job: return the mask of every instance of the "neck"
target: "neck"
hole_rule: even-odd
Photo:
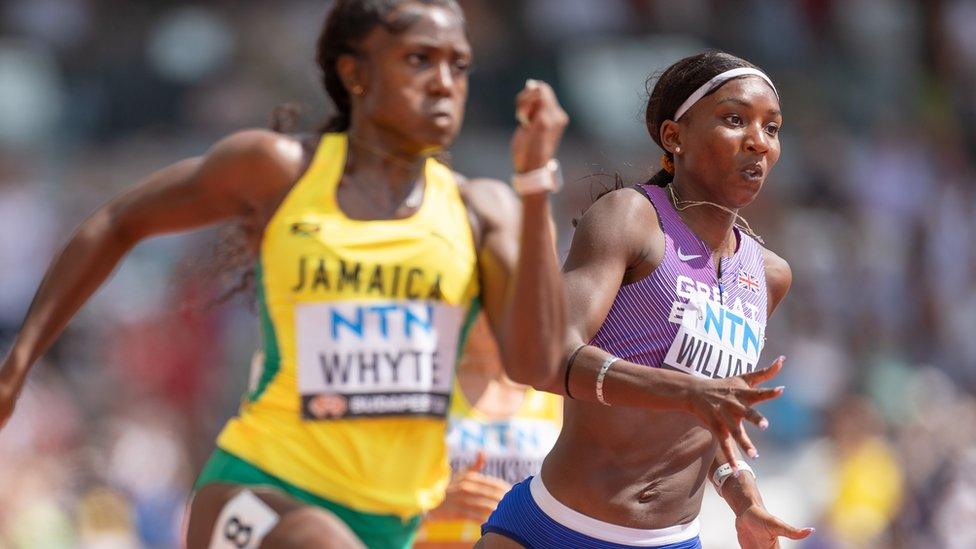
[[[428,157],[423,151],[413,150],[401,137],[370,124],[354,120],[347,132],[348,140],[348,148],[346,164],[346,175],[353,176],[359,183],[380,182],[395,192],[399,190],[409,191],[421,176]]]
[[[716,202],[714,198],[701,191],[702,185],[688,184],[686,178],[680,178],[676,175],[671,185],[673,191],[672,198],[679,215],[686,224],[716,255],[722,256],[733,255],[735,248],[735,241],[733,230],[737,216],[737,210],[720,206]]]

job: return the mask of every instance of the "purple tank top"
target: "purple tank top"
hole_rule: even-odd
[[[641,280],[621,287],[604,322],[590,343],[628,361],[655,367],[669,367],[703,377],[727,377],[753,371],[757,366],[763,345],[767,316],[767,291],[762,247],[754,239],[735,228],[738,246],[734,256],[722,259],[720,281],[709,249],[684,223],[672,204],[666,189],[650,185],[638,185],[657,211],[666,242],[663,261],[653,272]]]

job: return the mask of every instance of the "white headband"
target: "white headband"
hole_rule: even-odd
[[[750,67],[742,67],[723,72],[715,76],[700,87],[685,100],[677,110],[672,120],[677,121],[696,103],[709,93],[731,79],[747,75],[752,75],[760,77],[768,83],[779,98],[778,92],[769,77],[761,71]]]

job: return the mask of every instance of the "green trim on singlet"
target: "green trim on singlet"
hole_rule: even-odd
[[[473,297],[468,309],[466,317],[462,325],[458,340],[455,364],[456,369],[463,354],[467,339],[471,329],[474,324],[481,309],[481,298],[479,294]]]
[[[270,317],[265,293],[262,264],[259,260],[255,269],[255,273],[257,289],[257,304],[259,312],[263,346],[264,359],[261,377],[256,387],[247,397],[249,401],[257,401],[280,370],[281,364],[281,359],[279,347],[274,325]]]
[[[305,491],[271,475],[238,457],[218,447],[204,466],[194,486],[194,492],[209,484],[217,483],[247,486],[268,486],[279,490],[302,503],[327,510],[345,523],[369,549],[410,549],[421,522],[421,515],[406,519],[391,515],[381,515],[357,511]]]

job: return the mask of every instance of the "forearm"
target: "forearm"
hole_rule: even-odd
[[[103,211],[88,219],[78,230],[50,266],[41,283],[27,314],[21,329],[11,349],[6,365],[19,377],[25,376],[31,365],[45,353],[78,310],[109,276],[124,254],[131,248],[132,244],[125,236],[112,229],[109,215]]]
[[[506,293],[502,327],[499,342],[507,374],[517,382],[533,385],[542,385],[551,381],[556,375],[563,360],[563,343],[565,339],[565,295],[557,257],[550,209],[547,194],[542,193],[522,197],[522,219],[518,260],[513,279]]]
[[[691,395],[695,393],[700,380],[680,372],[633,363],[625,360],[616,360],[604,375],[603,390],[604,400],[612,406],[627,406],[664,411],[679,411],[690,412]],[[571,364],[562,363],[559,378],[541,389],[568,396],[576,400],[591,402],[598,402],[595,389],[599,373],[610,354],[592,345],[586,345],[579,349],[581,342],[577,341],[570,344],[567,355],[579,348]],[[566,367],[569,373],[567,384]],[[568,384],[569,395],[565,395]]]
[[[724,481],[719,495],[723,497],[737,517],[749,508],[756,505],[765,507],[754,475],[746,471],[740,470],[739,477],[730,476]],[[712,462],[709,473],[710,480],[716,469],[727,462],[722,456],[717,456]]]

